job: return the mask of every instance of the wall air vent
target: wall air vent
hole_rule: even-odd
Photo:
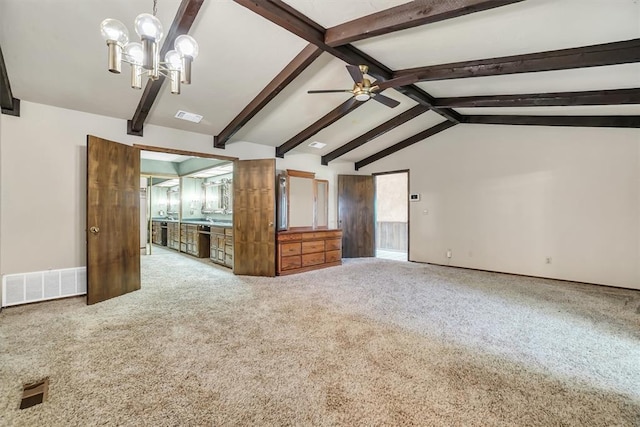
[[[203,117],[204,116],[193,113],[190,113],[179,109],[175,116],[176,118],[196,123],[200,123]]]

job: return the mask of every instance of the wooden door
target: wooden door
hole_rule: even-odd
[[[253,160],[236,161],[234,166],[233,181],[234,263],[234,273],[239,275],[262,276],[275,276],[275,159]]]
[[[102,301],[140,289],[140,217],[139,213],[140,193],[140,156],[139,149],[88,135],[87,145],[87,303],[91,304]]]
[[[338,175],[338,211],[339,227],[343,230],[342,251],[342,258],[375,257],[375,189],[373,176],[359,175]]]

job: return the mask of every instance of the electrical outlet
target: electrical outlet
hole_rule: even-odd
[[[446,254],[447,258],[452,258],[452,250],[450,249],[448,249]]]
[[[552,264],[552,257],[546,257],[546,264]]]

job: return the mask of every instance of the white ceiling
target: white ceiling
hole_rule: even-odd
[[[24,100],[125,119],[131,119],[142,93],[129,88],[129,71],[126,63],[120,76],[106,70],[106,46],[99,33],[99,22],[108,17],[119,19],[126,24],[133,35],[133,20],[138,13],[151,11],[152,0],[75,1],[71,0],[0,0],[0,41],[14,96]],[[640,2],[636,0],[528,0],[522,2],[437,23],[356,42],[355,46],[393,70],[419,66],[567,48],[640,38]],[[193,84],[183,87],[181,96],[171,95],[165,84],[146,122],[215,136],[307,45],[305,41],[230,0],[206,0],[190,32],[200,43],[200,54],[193,64]],[[342,62],[325,53],[303,72],[231,139],[230,143],[241,140],[278,147],[349,98],[347,93],[308,95],[307,89],[349,89],[353,83]],[[417,83],[422,89],[437,97],[629,88],[640,87],[640,64]],[[389,88],[384,94],[401,102],[394,110],[372,100],[311,138],[293,151],[326,154],[413,106],[416,102]],[[288,4],[324,27],[329,27],[407,2],[402,0],[285,0]],[[430,111],[340,158],[355,162],[444,120]],[[618,106],[467,109],[458,111],[467,114],[639,114],[639,106]],[[179,0],[158,0],[158,16],[167,30],[179,5]],[[173,117],[179,109],[203,115],[204,119],[199,125],[179,120]],[[308,147],[310,141],[320,141],[328,145],[320,150]]]

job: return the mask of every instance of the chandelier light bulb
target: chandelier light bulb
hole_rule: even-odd
[[[188,56],[194,59],[198,56],[199,50],[198,44],[194,38],[189,35],[184,34],[177,37],[174,44],[175,48],[183,57]]]
[[[180,54],[180,53],[175,50],[170,50],[165,56],[165,60],[168,64],[171,70],[181,70],[182,68],[182,58]]]
[[[135,30],[136,32],[142,39],[147,38],[151,39],[156,42],[157,42],[162,38],[163,34],[163,29],[161,24],[159,20],[154,16],[148,13],[142,13],[136,17],[134,24]]]
[[[127,56],[129,61],[136,65],[142,65],[143,59],[143,49],[141,43],[137,42],[130,42],[125,46],[124,51]]]
[[[106,41],[110,41],[115,42],[119,45],[122,46],[126,45],[129,40],[129,34],[127,29],[125,25],[121,22],[115,19],[108,18],[102,21],[100,28],[102,36]]]

